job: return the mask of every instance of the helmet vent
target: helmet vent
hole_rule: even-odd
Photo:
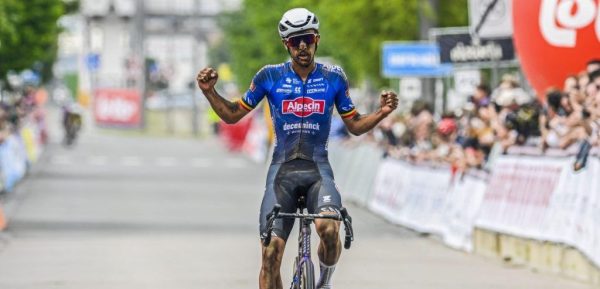
[[[290,26],[294,28],[299,28],[307,25],[310,21],[310,16],[308,16],[306,21],[300,24],[296,24],[296,25],[291,23],[290,21],[286,21],[285,23]]]

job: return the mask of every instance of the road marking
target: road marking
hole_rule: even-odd
[[[69,156],[59,155],[58,155],[51,158],[51,163],[55,165],[71,165],[73,162]]]
[[[210,166],[211,165],[211,161],[208,159],[200,158],[196,158],[191,160],[191,166],[197,168],[205,168]]]
[[[142,165],[142,161],[139,157],[133,156],[129,156],[127,157],[122,157],[120,161],[120,164],[124,166],[128,166],[132,167],[136,166],[140,166]]]
[[[226,159],[224,163],[225,167],[230,168],[243,168],[247,167],[247,162],[242,159]]]
[[[176,159],[171,157],[161,157],[157,159],[155,163],[157,166],[166,167],[172,167],[177,165],[178,163]]]
[[[108,158],[105,156],[92,156],[88,158],[88,162],[90,165],[97,166],[103,166],[107,164],[108,162]]]
[[[196,158],[189,160],[188,164],[192,167],[197,168],[208,168],[217,165],[223,166],[229,168],[239,169],[248,167],[248,162],[244,159],[231,158],[220,161],[212,160],[208,158]],[[144,165],[144,160],[138,156],[124,156],[119,159],[118,165],[129,167],[136,167]],[[181,161],[173,157],[159,157],[154,160],[154,165],[158,167],[173,167],[181,164]],[[97,155],[87,157],[86,163],[93,166],[105,166],[109,164],[109,160],[107,156]],[[71,156],[62,155],[59,155],[51,157],[50,163],[54,165],[72,165],[76,163]]]

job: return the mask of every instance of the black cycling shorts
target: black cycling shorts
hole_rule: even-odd
[[[298,200],[300,196],[304,196],[307,211],[312,214],[327,211],[339,212],[342,204],[340,195],[335,184],[332,170],[329,163],[323,162],[316,163],[312,161],[300,159],[296,159],[283,163],[279,163],[271,164],[267,176],[265,193],[263,199],[260,212],[260,232],[262,237],[266,229],[266,215],[271,212],[275,204],[281,204],[281,212],[290,213],[296,212],[298,207]],[[287,239],[294,225],[294,219],[276,219],[273,226],[273,234],[287,241]]]

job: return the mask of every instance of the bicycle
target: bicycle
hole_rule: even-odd
[[[67,112],[65,126],[65,134],[64,143],[67,147],[73,145],[82,126],[82,118],[79,113],[75,113]]]
[[[316,285],[314,275],[314,267],[311,257],[311,230],[310,225],[316,219],[330,219],[344,222],[345,235],[344,248],[349,249],[354,238],[352,226],[352,220],[347,211],[343,206],[340,210],[340,214],[333,215],[319,214],[312,214],[304,213],[305,208],[304,197],[300,197],[298,209],[299,213],[280,213],[281,206],[277,203],[271,212],[267,216],[267,225],[263,240],[263,246],[269,246],[271,239],[271,235],[273,228],[273,223],[275,219],[299,219],[300,226],[298,240],[298,255],[295,259],[293,277],[290,289],[314,289]]]

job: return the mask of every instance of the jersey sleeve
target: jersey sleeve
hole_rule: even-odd
[[[242,98],[239,101],[240,104],[245,110],[250,111],[254,109],[260,102],[268,92],[267,88],[267,83],[269,79],[267,71],[264,67],[254,76],[249,88]]]
[[[349,90],[349,83],[345,74],[341,68],[337,67],[339,73],[338,86],[335,97],[335,104],[338,112],[342,118],[350,118],[354,116],[357,112],[357,111],[350,97]]]

